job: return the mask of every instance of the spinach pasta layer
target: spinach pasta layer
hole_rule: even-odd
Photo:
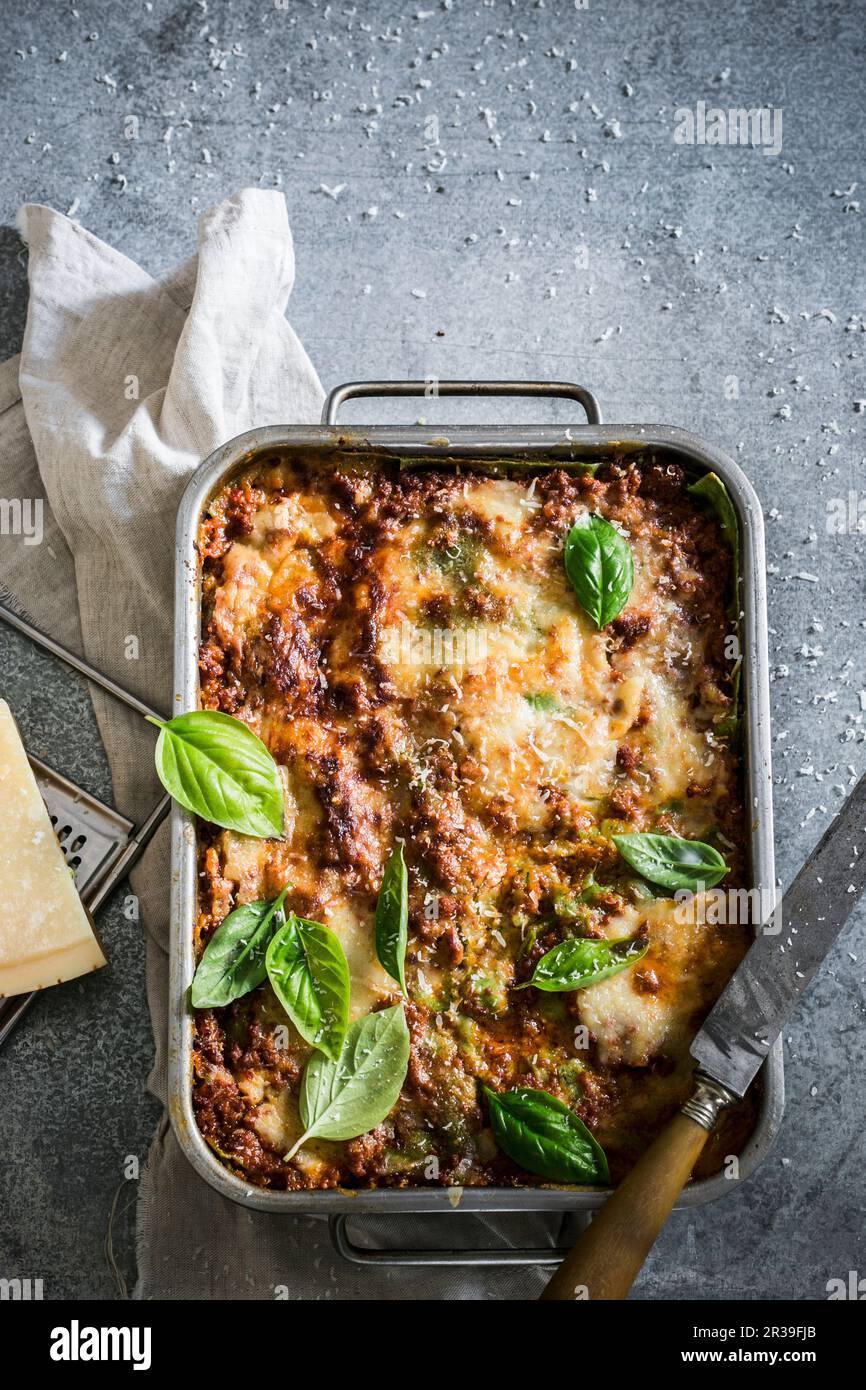
[[[337,454],[327,467],[295,451],[260,458],[213,500],[198,540],[202,566],[201,706],[240,718],[261,737],[278,765],[286,793],[284,838],[256,839],[200,823],[197,956],[233,909],[286,894],[285,908],[336,933],[349,963],[351,1020],[400,1003],[400,986],[380,965],[374,944],[377,899],[388,857],[402,843],[409,882],[405,1013],[411,1040],[406,1082],[385,1121],[347,1142],[311,1139],[285,1161],[304,1129],[299,1112],[300,1079],[311,1052],[266,980],[225,1007],[195,1010],[194,1106],[201,1133],[225,1162],[256,1185],[285,1189],[418,1185],[534,1185],[544,1180],[507,1157],[493,1134],[488,1093],[530,1088],[548,1092],[591,1130],[617,1180],[690,1092],[689,1039],[748,947],[749,927],[717,923],[625,857],[626,836],[683,837],[725,857],[724,890],[744,884],[745,825],[733,706],[736,645],[731,639],[732,555],[714,512],[691,493],[681,468],[662,457],[607,461],[597,472],[542,468],[508,476],[419,468]],[[599,628],[579,599],[563,555],[574,524],[590,518],[627,542],[635,576],[622,611]],[[632,943],[616,969],[579,988],[545,989],[529,982],[553,949],[572,941]],[[751,1116],[735,1110],[703,1161],[710,1167],[744,1138]]]

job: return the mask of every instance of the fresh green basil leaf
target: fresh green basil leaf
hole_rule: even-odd
[[[410,1038],[403,1003],[363,1017],[350,1026],[338,1058],[333,1062],[317,1052],[310,1058],[305,1069],[300,1097],[300,1112],[305,1131],[285,1157],[288,1162],[308,1139],[316,1137],[332,1140],[346,1140],[366,1133],[384,1120],[398,1099],[408,1069]]]
[[[257,901],[239,906],[225,918],[208,942],[197,967],[191,987],[190,1002],[194,1008],[222,1007],[252,991],[266,979],[266,953],[272,934],[284,921],[282,907],[289,885],[273,902]]]
[[[700,841],[685,839],[678,836],[647,833],[615,834],[611,837],[620,854],[632,868],[650,882],[670,890],[686,889],[699,891],[713,887],[728,873],[728,866],[718,850]]]
[[[609,1182],[608,1164],[603,1150],[585,1124],[562,1102],[543,1090],[524,1087],[497,1094],[484,1086],[494,1135],[499,1148],[516,1163],[527,1170],[556,1183],[596,1184]]]
[[[282,781],[276,764],[262,741],[242,721],[217,711],[195,711],[164,722],[147,715],[148,720],[161,729],[155,751],[156,770],[162,784],[172,797],[188,810],[213,824],[258,838],[282,837],[284,812]]]
[[[649,943],[643,936],[625,939],[603,940],[584,938],[569,938],[556,945],[540,959],[528,984],[546,992],[564,992],[591,986],[616,974],[634,963],[646,954]]]
[[[332,1060],[337,1058],[346,1035],[350,994],[349,968],[343,948],[336,934],[325,925],[290,914],[285,923],[271,939],[266,956],[266,969],[271,986],[289,1017],[302,1037]]]
[[[405,979],[405,958],[408,935],[408,874],[403,855],[403,845],[398,845],[391,855],[386,865],[378,897],[375,918],[375,943],[377,956],[380,963],[390,976],[398,982],[403,993],[407,994]]]
[[[600,631],[617,617],[628,601],[634,584],[634,563],[630,544],[618,529],[599,515],[586,513],[579,517],[569,532],[565,543],[564,556],[565,570],[582,607]]]

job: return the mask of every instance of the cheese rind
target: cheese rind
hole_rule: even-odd
[[[59,844],[8,705],[0,699],[0,998],[32,991],[76,978],[107,964],[75,886],[74,879]]]

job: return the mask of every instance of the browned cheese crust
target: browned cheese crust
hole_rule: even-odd
[[[609,838],[619,831],[652,830],[703,839],[721,848],[732,868],[724,887],[743,884],[745,831],[738,752],[718,729],[732,702],[730,555],[714,516],[689,496],[681,468],[661,457],[606,462],[597,474],[560,469],[508,477],[426,470],[340,456],[327,469],[296,454],[260,460],[214,500],[200,534],[203,592],[200,704],[242,718],[264,739],[285,776],[287,832],[283,840],[259,841],[200,825],[198,953],[232,907],[290,888],[288,906],[333,928],[344,944],[352,976],[352,1018],[401,997],[375,960],[372,923],[384,862],[402,840],[410,877],[407,1017],[413,1039],[408,1077],[394,1111],[372,1133],[345,1143],[311,1142],[287,1165],[281,1158],[301,1132],[297,1096],[308,1049],[266,984],[233,1005],[196,1014],[195,1109],[201,1132],[221,1157],[254,1184],[290,1189],[414,1184],[510,1185],[540,1182],[496,1151],[481,1087],[540,1086],[568,1103],[595,1132],[618,1179],[689,1092],[689,1039],[747,948],[748,928],[679,920],[671,898],[651,899]],[[626,533],[635,557],[636,585],[626,609],[602,634],[583,613],[564,572],[562,543],[575,518],[589,509]],[[612,937],[647,935],[650,949],[637,964],[590,988],[555,995],[523,988],[540,956],[569,935]],[[723,1154],[748,1131],[749,1113],[741,1111],[721,1143]]]

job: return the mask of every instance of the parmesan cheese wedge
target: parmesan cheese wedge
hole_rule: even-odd
[[[11,712],[6,703],[0,699],[0,997],[25,993],[69,980],[107,964],[75,886],[74,879],[57,840]]]

